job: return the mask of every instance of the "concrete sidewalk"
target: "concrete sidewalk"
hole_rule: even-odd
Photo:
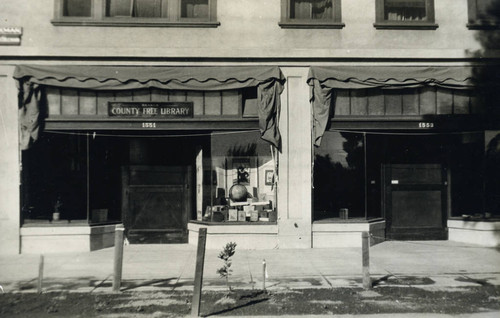
[[[449,288],[463,286],[476,286],[488,284],[500,285],[500,250],[446,241],[395,242],[389,241],[370,247],[370,272],[373,280],[385,278],[380,284],[413,286],[425,288]],[[263,285],[263,259],[267,265],[266,289],[278,289],[349,287],[361,287],[361,250],[353,248],[244,250],[237,247],[232,266],[233,272],[230,278],[231,287],[245,289],[260,289]],[[192,290],[196,260],[196,247],[185,244],[171,245],[125,245],[124,252],[122,291],[169,290]],[[78,292],[110,292],[113,272],[114,248],[83,253],[45,254],[44,279],[43,291],[64,290]],[[39,255],[15,255],[11,256],[0,256],[0,282],[5,292],[36,292],[38,272]],[[220,290],[226,288],[224,280],[218,277],[216,270],[222,266],[222,261],[216,257],[221,250],[206,250],[203,290]]]

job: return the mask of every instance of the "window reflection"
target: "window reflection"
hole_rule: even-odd
[[[315,149],[314,174],[314,216],[315,220],[330,218],[337,218],[341,209],[348,209],[348,217],[365,217],[365,211],[364,203],[365,193],[365,174],[364,151],[364,142],[363,135],[358,133],[336,132],[331,131],[325,133],[321,146]]]

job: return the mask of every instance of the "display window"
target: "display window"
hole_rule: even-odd
[[[215,132],[211,134],[209,141],[198,153],[196,172],[196,179],[197,187],[203,183],[202,193],[196,192],[197,208],[196,220],[204,222],[223,222],[227,223],[244,222],[276,222],[276,164],[272,150],[267,143],[263,142],[257,132]],[[203,172],[198,172],[202,165]]]

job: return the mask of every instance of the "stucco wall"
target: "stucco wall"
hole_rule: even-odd
[[[15,84],[12,78],[13,67],[4,67],[0,66],[0,253],[5,254],[14,254],[19,253],[19,225],[20,221],[19,210],[19,166],[18,130],[17,93]]]
[[[27,56],[111,56],[178,57],[274,57],[288,58],[299,57],[351,58],[358,57],[372,58],[377,57],[406,58],[462,58],[479,48],[475,37],[476,31],[467,30],[467,0],[435,0],[436,23],[440,26],[435,30],[378,30],[374,28],[375,5],[373,0],[342,0],[342,19],[346,26],[342,29],[281,29],[278,24],[281,10],[279,0],[218,0],[217,17],[221,25],[216,28],[117,27],[53,26],[50,21],[54,14],[53,0],[0,1],[1,20],[0,26],[23,26],[22,46],[0,47],[0,55]]]

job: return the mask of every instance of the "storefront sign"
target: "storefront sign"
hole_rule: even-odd
[[[151,117],[174,118],[193,118],[193,102],[108,102],[108,115],[115,117],[128,117],[147,118]]]

